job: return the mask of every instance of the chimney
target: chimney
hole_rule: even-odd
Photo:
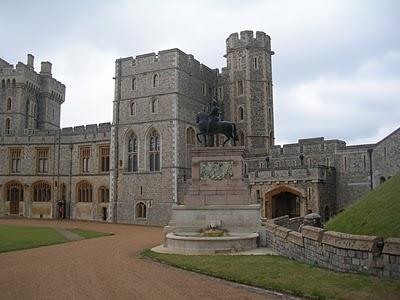
[[[40,74],[42,75],[46,75],[51,77],[52,75],[51,71],[52,67],[52,64],[49,62],[41,62],[41,69]]]
[[[34,56],[31,54],[27,54],[27,66],[33,70],[34,68]]]

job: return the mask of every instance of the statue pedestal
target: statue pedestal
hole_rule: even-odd
[[[244,148],[240,147],[214,148],[193,148],[192,153],[192,181],[188,191],[185,195],[183,204],[172,206],[172,217],[168,226],[163,228],[166,236],[164,246],[178,253],[199,254],[210,254],[220,252],[231,252],[248,250],[256,248],[256,242],[261,226],[260,204],[251,204],[249,190],[244,180],[243,172],[244,168],[243,158]],[[217,228],[224,231],[224,237],[202,237],[201,232],[209,228]]]

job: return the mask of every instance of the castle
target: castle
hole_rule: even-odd
[[[42,62],[39,74],[34,69],[34,57],[28,53],[27,64],[19,62],[15,67],[0,58],[0,215],[19,215],[32,218],[64,218],[108,221],[122,223],[166,225],[170,218],[172,205],[180,203],[191,179],[191,149],[197,145],[195,120],[197,113],[208,109],[212,99],[216,98],[221,109],[221,118],[236,122],[240,146],[246,149],[245,163],[243,168],[253,203],[261,203],[263,217],[272,218],[287,214],[291,216],[303,215],[310,211],[319,212],[325,220],[359,198],[363,194],[400,170],[400,128],[376,144],[348,146],[342,140],[327,140],[323,138],[301,139],[298,143],[280,146],[274,144],[274,120],[271,58],[273,54],[270,37],[263,32],[245,31],[231,34],[226,41],[227,66],[220,71],[201,64],[191,55],[175,49],[118,59],[115,64],[115,98],[113,104],[113,122],[60,129],[61,104],[65,101],[65,86],[52,77],[52,63]],[[223,138],[216,136],[214,142],[215,147],[221,147]]]

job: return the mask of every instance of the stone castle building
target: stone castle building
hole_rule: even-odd
[[[376,144],[349,146],[342,140],[327,140],[323,138],[301,139],[298,143],[280,146],[274,144],[274,120],[271,58],[273,54],[270,37],[262,32],[243,31],[231,34],[226,41],[226,53],[227,65],[221,70],[211,69],[197,61],[192,55],[173,49],[131,57],[117,59],[115,67],[115,96],[113,104],[113,122],[60,129],[61,104],[65,101],[65,86],[52,77],[52,64],[42,61],[39,74],[34,69],[34,57],[28,53],[27,64],[19,62],[15,67],[0,58],[0,215],[19,215],[35,218],[54,218],[63,217],[75,219],[102,220],[125,223],[164,225],[169,221],[172,204],[180,204],[191,178],[191,148],[197,145],[195,120],[197,112],[208,110],[212,99],[216,98],[221,108],[221,119],[236,121],[240,146],[247,150],[243,169],[251,194],[252,203],[262,203],[262,216],[268,218],[287,214],[291,216],[304,215],[310,210],[318,212],[326,219],[352,203],[369,190],[400,171],[400,128]],[[223,137],[215,137],[214,146],[221,147]]]

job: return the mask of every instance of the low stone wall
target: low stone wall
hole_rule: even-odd
[[[400,279],[400,238],[388,238],[384,240],[380,237],[360,235],[354,235],[330,231],[315,227],[309,226],[302,226],[301,232],[276,224],[273,220],[266,222],[265,227],[267,245],[282,255],[303,262],[318,265],[336,271],[358,273],[365,273],[393,278]],[[282,224],[282,219],[277,222]]]
[[[304,219],[304,217],[299,217],[291,218],[290,219],[288,215],[284,215],[286,216],[283,216],[273,219],[273,223],[290,229],[293,230],[298,231],[300,227],[301,224],[302,226]]]

